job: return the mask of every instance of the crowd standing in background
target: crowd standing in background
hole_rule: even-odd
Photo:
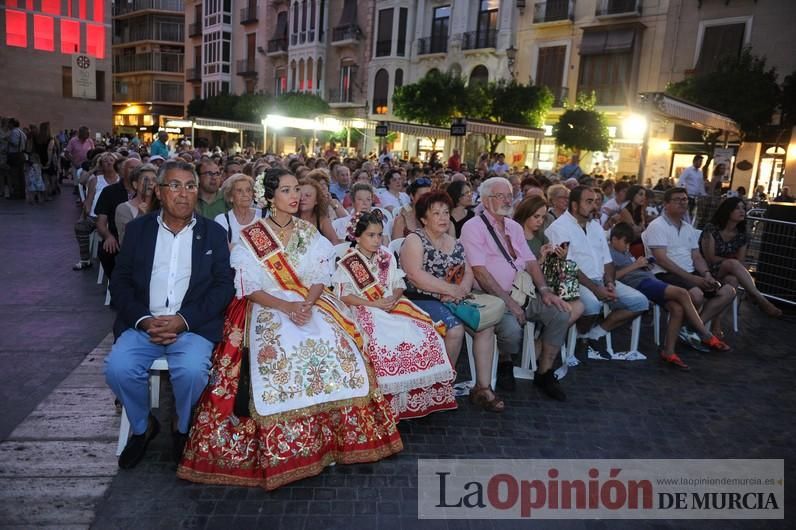
[[[639,185],[634,176],[614,181],[597,165],[592,173],[582,171],[577,154],[556,173],[509,166],[502,153],[482,153],[470,166],[455,149],[446,162],[403,160],[387,151],[341,158],[333,142],[314,155],[301,145],[292,155],[211,148],[205,141],[172,143],[164,132],[148,147],[136,137],[93,139],[87,127],[50,136],[48,127],[24,130],[12,119],[3,121],[0,142],[3,195],[37,201],[50,199],[67,179],[74,184],[81,212],[74,228],[80,256],[74,271],[92,268],[92,240],[98,239],[97,258],[110,280],[111,301],[119,316],[116,342],[107,365],[107,381],[131,417],[132,436],[118,463],[124,468],[137,466],[160,427],[146,409],[146,366],[157,356],[167,354],[178,408],[172,431],[179,476],[192,481],[273,487],[316,474],[332,463],[373,462],[403,449],[396,422],[457,408],[454,386],[459,356],[471,347],[474,385],[466,390],[473,405],[498,414],[509,406],[498,392],[515,392],[514,369],[524,350],[524,325],[532,322],[537,329],[535,386],[548,398],[565,402],[566,393],[554,370],[572,328],[578,338],[572,367],[587,358],[609,360],[606,335],[657,305],[671,315],[657,358],[674,369],[686,370],[685,350],[728,351],[721,321],[741,286],[766,314],[776,319],[782,312],[761,294],[743,263],[747,246],[745,189],[722,194],[726,167],[719,163],[707,182],[698,155],[676,184],[667,178]],[[693,227],[695,197],[715,196],[715,211],[702,232]],[[492,363],[497,362],[497,386],[492,387]],[[786,187],[777,199],[793,201]]]

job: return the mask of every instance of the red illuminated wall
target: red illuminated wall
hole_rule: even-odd
[[[47,52],[68,54],[83,53],[101,59],[106,58],[106,29],[104,24],[105,10],[105,0],[77,0],[77,9],[72,9],[73,1],[63,2],[59,0],[41,0],[37,2],[30,0],[5,0],[5,45],[12,47],[28,48],[32,45],[34,49]],[[81,36],[85,36],[85,49],[81,45]],[[35,5],[40,5],[40,10],[34,10]]]

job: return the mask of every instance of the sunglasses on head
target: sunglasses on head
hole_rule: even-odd
[[[428,178],[423,177],[415,180],[414,183],[416,187],[427,187],[432,185],[432,181]]]

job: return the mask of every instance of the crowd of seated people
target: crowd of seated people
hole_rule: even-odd
[[[654,219],[646,213],[651,190],[622,181],[593,182],[587,174],[566,183],[536,171],[509,169],[502,158],[481,157],[472,172],[458,159],[456,170],[388,157],[370,159],[248,153],[227,156],[194,150],[170,153],[166,161],[108,151],[96,154],[88,176],[84,215],[75,228],[82,255],[77,270],[89,267],[88,236],[95,228],[103,238],[103,260],[112,255],[116,262],[107,266],[113,305],[117,312],[116,341],[106,364],[107,381],[129,416],[132,434],[118,464],[125,469],[138,465],[160,427],[147,408],[147,367],[157,357],[168,357],[178,414],[171,428],[179,477],[193,481],[273,487],[320,473],[327,465],[377,461],[403,449],[396,422],[457,408],[454,389],[461,353],[471,348],[473,382],[468,397],[473,405],[490,413],[504,412],[509,404],[500,394],[515,391],[515,367],[522,356],[526,322],[537,329],[535,385],[546,398],[565,402],[568,394],[554,370],[571,329],[577,330],[579,359],[612,359],[604,337],[658,305],[670,316],[658,358],[671,367],[687,370],[682,348],[727,352],[721,321],[741,286],[768,316],[782,313],[761,294],[744,264],[746,243],[743,200],[727,198],[701,234],[687,222],[688,196],[684,188],[667,188],[661,213]],[[471,323],[469,310],[479,314],[481,325]],[[565,287],[559,274],[571,274]],[[488,323],[482,308],[493,311]],[[495,362],[497,386],[491,384]]]

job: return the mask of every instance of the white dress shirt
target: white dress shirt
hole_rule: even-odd
[[[704,180],[702,171],[696,168],[692,165],[685,169],[681,174],[678,181],[678,186],[685,188],[690,198],[691,197],[702,196],[706,195]]]
[[[605,233],[597,220],[591,220],[587,223],[585,231],[570,212],[566,211],[546,229],[545,234],[552,244],[559,245],[564,242],[569,242],[568,259],[575,261],[582,272],[590,279],[602,279],[604,275],[604,265],[612,262],[612,258]]]
[[[193,229],[196,223],[195,216],[189,224],[176,234],[170,231],[163,222],[162,217],[158,215],[157,220],[159,225],[155,249],[150,287],[150,312],[152,316],[174,315],[178,312],[188,288],[191,276],[192,260]]]

